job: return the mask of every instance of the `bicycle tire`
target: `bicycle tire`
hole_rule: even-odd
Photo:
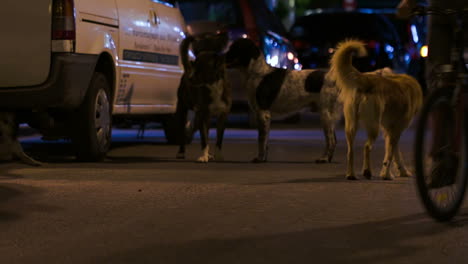
[[[414,157],[416,176],[415,178],[418,191],[423,204],[428,214],[437,221],[443,222],[451,220],[458,212],[463,202],[468,177],[466,165],[466,155],[468,150],[468,146],[466,128],[466,116],[462,115],[462,128],[461,139],[463,143],[460,150],[463,154],[460,159],[461,169],[456,170],[462,174],[457,178],[460,179],[456,183],[460,189],[456,194],[452,204],[443,209],[436,205],[431,196],[429,187],[426,181],[426,176],[424,170],[425,166],[424,145],[429,119],[431,111],[438,103],[443,102],[450,104],[452,90],[449,89],[439,88],[430,93],[426,99],[420,113],[416,129],[414,151]]]

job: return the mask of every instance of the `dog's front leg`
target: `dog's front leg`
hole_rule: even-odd
[[[224,161],[224,158],[222,154],[222,146],[225,128],[225,124],[227,117],[227,113],[223,113],[218,117],[217,124],[217,135],[216,148],[214,157],[216,161]]]
[[[258,122],[258,156],[251,161],[255,163],[266,162],[267,158],[268,146],[268,140],[270,129],[271,119],[271,115],[270,111],[266,110],[259,110],[257,114]]]
[[[204,112],[200,112],[204,110],[202,110],[196,114],[198,118],[199,127],[201,144],[202,150],[202,154],[197,160],[197,162],[206,163],[211,159],[214,158],[210,155],[209,150],[208,140],[209,134],[209,126],[210,118],[209,113],[208,111]]]

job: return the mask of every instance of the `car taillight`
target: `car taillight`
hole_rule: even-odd
[[[248,38],[252,40],[257,46],[261,46],[260,38],[258,29],[255,21],[256,21],[249,3],[249,1],[245,0],[240,0],[239,3],[242,13],[244,17],[244,21],[246,32],[248,36]]]
[[[301,40],[293,40],[293,45],[296,50],[301,50],[306,49],[310,47],[310,44],[308,42]]]
[[[75,22],[74,5],[73,0],[54,0],[52,7],[52,40],[75,40]]]
[[[379,42],[374,40],[370,40],[369,42],[368,40],[367,47],[371,49],[378,50],[380,49],[380,44]]]

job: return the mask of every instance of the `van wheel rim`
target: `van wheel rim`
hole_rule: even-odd
[[[100,89],[97,95],[95,103],[95,124],[97,140],[99,147],[103,148],[108,145],[110,136],[111,124],[110,110],[108,98],[106,92],[102,89]]]

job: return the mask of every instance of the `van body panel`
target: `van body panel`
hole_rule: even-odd
[[[48,77],[51,65],[51,16],[50,12],[51,0],[40,0],[28,1],[27,8],[16,0],[3,0],[1,3],[2,7],[0,10],[0,31],[2,34],[2,42],[0,52],[1,63],[0,64],[0,89],[5,88],[31,86],[38,85],[46,81]]]

